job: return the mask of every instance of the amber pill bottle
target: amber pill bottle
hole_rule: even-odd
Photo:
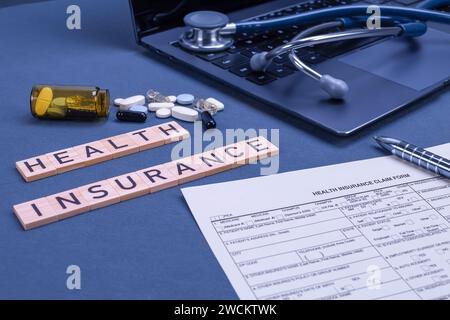
[[[109,113],[110,101],[109,91],[105,89],[101,89],[94,86],[74,86],[52,85],[34,85],[31,92],[30,103],[31,113],[36,117],[42,119],[64,119],[91,120],[108,117]]]

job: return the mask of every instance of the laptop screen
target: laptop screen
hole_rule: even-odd
[[[129,0],[134,21],[135,32],[138,39],[150,34],[178,26],[183,25],[183,17],[188,13],[197,10],[212,10],[226,13],[268,1],[269,0],[247,0],[231,1],[209,0]]]

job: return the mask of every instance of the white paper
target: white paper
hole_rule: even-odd
[[[182,189],[183,194],[201,230],[235,290],[241,299],[444,299],[450,297],[450,181],[393,157],[381,157],[372,159],[249,179]],[[445,157],[450,157],[450,143],[428,149]]]

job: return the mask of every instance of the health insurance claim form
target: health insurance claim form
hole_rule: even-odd
[[[389,156],[250,179],[182,189],[183,194],[200,228],[240,299],[444,299],[450,296],[450,182],[396,158]],[[450,159],[450,143],[428,149]]]

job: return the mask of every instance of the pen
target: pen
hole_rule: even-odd
[[[380,146],[392,153],[394,155],[419,166],[447,178],[450,178],[450,160],[425,150],[424,149],[399,139],[375,136],[374,138]]]

